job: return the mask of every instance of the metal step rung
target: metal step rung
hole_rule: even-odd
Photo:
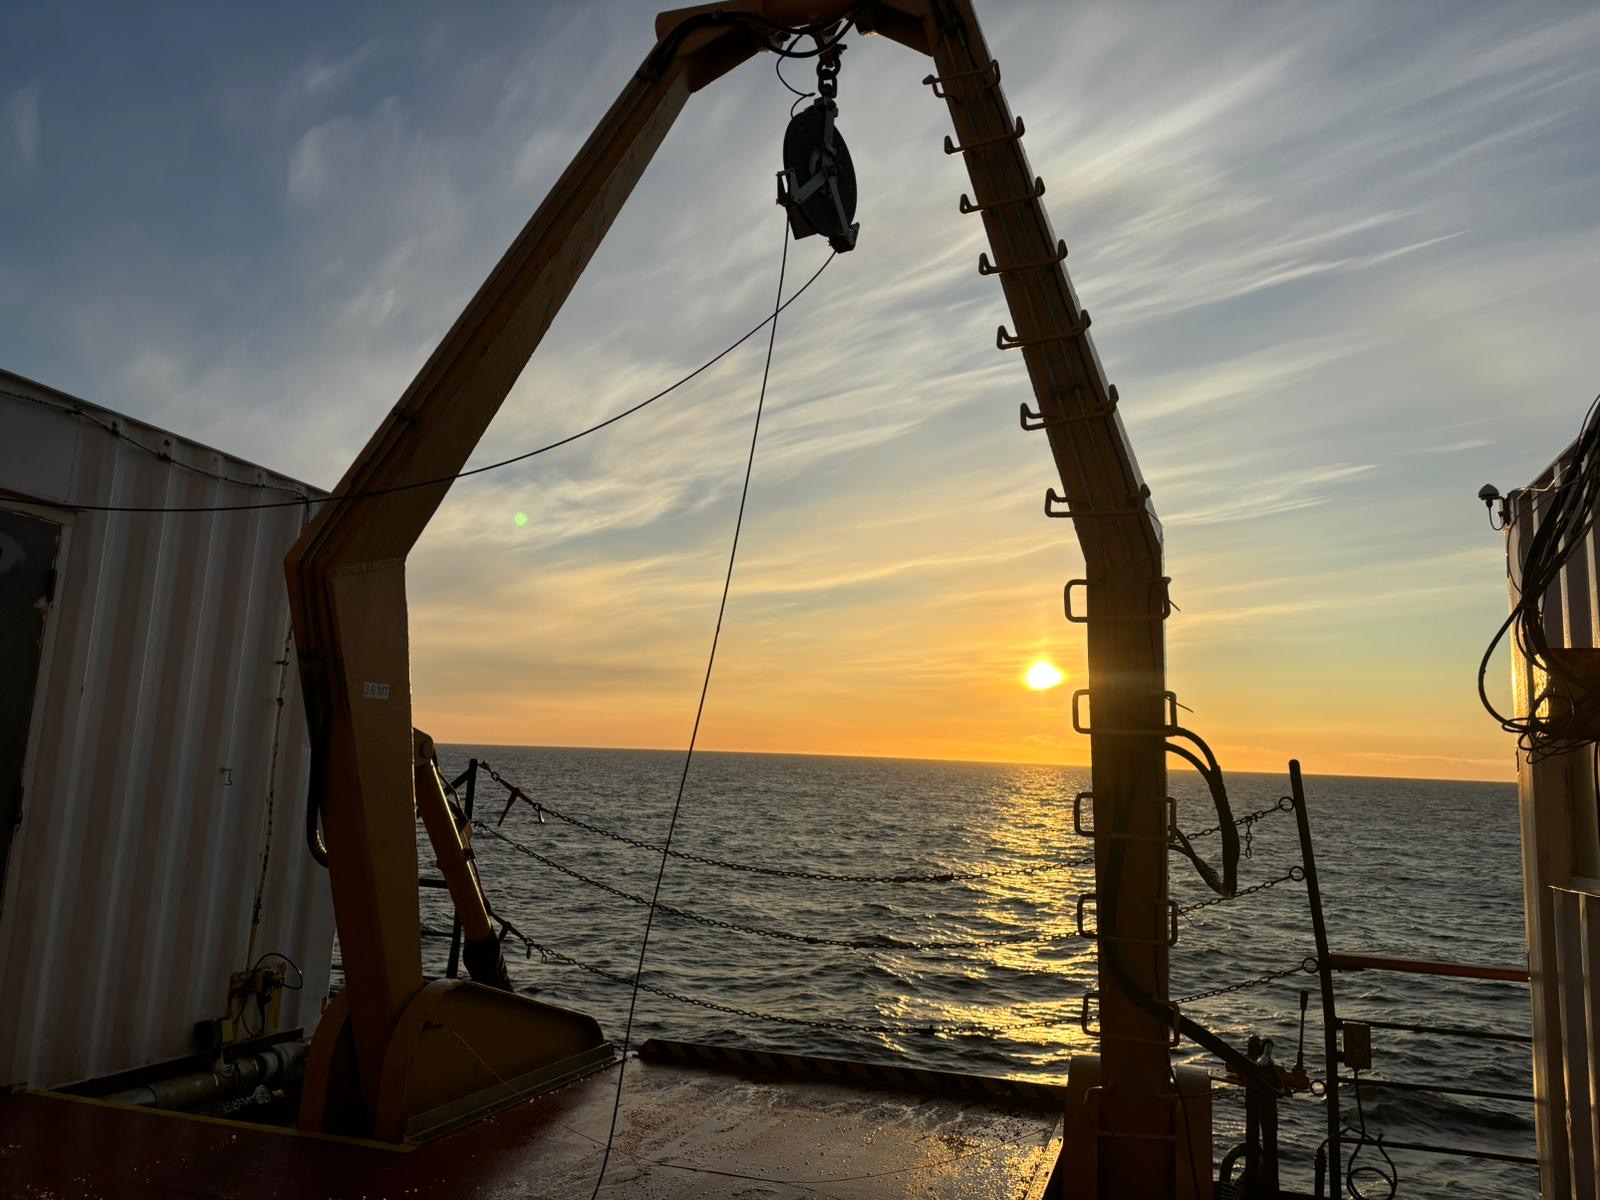
[[[1088,940],[1114,942],[1123,944],[1176,946],[1178,941],[1179,911],[1176,901],[1165,897],[1163,902],[1167,908],[1169,929],[1164,937],[1111,936],[1101,934],[1098,930],[1090,931],[1085,929],[1084,922],[1085,908],[1088,901],[1098,901],[1098,895],[1095,891],[1078,895],[1076,911],[1077,932],[1079,936]]]
[[[1080,1005],[1080,1029],[1088,1036],[1103,1040],[1117,1040],[1130,1043],[1160,1045],[1175,1049],[1180,1043],[1180,1029],[1181,1009],[1177,1002],[1169,1000],[1162,1002],[1170,1009],[1172,1016],[1169,1037],[1157,1038],[1107,1034],[1094,1026],[1089,1014],[1090,1001],[1098,998],[1098,990],[1088,990],[1082,995]]]
[[[1109,385],[1107,391],[1107,402],[1088,411],[1079,413],[1066,413],[1059,417],[1046,417],[1042,410],[1035,412],[1024,403],[1020,406],[1020,420],[1022,429],[1029,432],[1108,417],[1115,411],[1120,399],[1115,385]],[[1052,395],[1065,410],[1068,397],[1068,389],[1057,387],[1052,389]],[[1070,399],[1075,404],[1081,404],[1082,388],[1075,384],[1070,388]]]
[[[1173,610],[1169,594],[1170,577],[1163,577],[1153,583],[1160,590],[1161,610],[1159,614],[1122,614],[1091,618],[1087,613],[1080,615],[1075,612],[1072,605],[1072,591],[1075,586],[1088,587],[1089,580],[1084,579],[1070,579],[1063,587],[1064,614],[1067,621],[1073,623],[1088,624],[1092,620],[1096,622],[1130,622],[1163,621],[1168,618]]]
[[[1020,140],[1026,131],[1021,116],[1015,119],[1014,129],[1010,132],[972,142],[961,146],[956,145],[948,134],[944,140],[944,152],[948,155],[964,154],[970,151],[990,146]]]
[[[929,86],[937,97],[946,98],[948,93],[941,89],[944,85],[969,79],[986,78],[991,87],[999,85],[1000,80],[1000,67],[997,60],[991,60],[988,66],[954,73],[944,76],[927,75],[922,81],[925,86]]]
[[[964,192],[961,196],[958,206],[960,213],[964,215],[982,212],[1029,202],[1041,198],[1046,190],[1044,182],[1041,177],[1036,177],[1033,188],[1026,193],[1006,199],[985,203],[973,203]]]
[[[1153,729],[1102,729],[1097,732],[1103,736],[1158,736],[1164,738],[1171,736],[1179,731],[1178,704],[1175,692],[1166,691],[1159,693],[1167,709],[1167,724]],[[1080,701],[1091,694],[1086,688],[1073,692],[1071,700],[1071,718],[1074,731],[1080,734],[1094,736],[1096,731],[1084,724],[1081,718]]]
[[[1133,496],[1129,497],[1131,504],[1129,508],[1095,510],[1072,507],[1068,497],[1056,493],[1053,488],[1047,488],[1044,504],[1045,515],[1052,519],[1117,517],[1139,515],[1147,511],[1143,503],[1150,496],[1148,486],[1144,486]]]
[[[985,253],[981,253],[978,268],[980,275],[986,276],[999,275],[1033,269],[1052,267],[1065,260],[1068,255],[1068,249],[1064,240],[1058,240],[1057,248],[1054,254],[1037,260],[1004,266],[992,264]]]
[[[1167,826],[1165,834],[1159,837],[1137,834],[1098,833],[1094,828],[1084,828],[1083,815],[1083,801],[1093,799],[1093,792],[1085,791],[1076,794],[1074,804],[1074,832],[1078,835],[1097,840],[1116,840],[1170,844],[1177,841],[1178,825],[1176,801],[1171,797],[1166,797],[1163,802],[1167,810]]]
[[[1022,431],[1031,432],[1107,418],[1115,412],[1115,405],[1103,405],[1087,412],[1076,414],[1067,414],[1060,417],[1047,417],[1030,409],[1024,403],[1020,405],[1019,419]]]
[[[1060,341],[1072,340],[1080,337],[1091,327],[1091,317],[1088,309],[1081,309],[1075,324],[1060,332],[1031,338],[1025,338],[1009,333],[1003,325],[997,327],[996,345],[999,350],[1023,349]]]

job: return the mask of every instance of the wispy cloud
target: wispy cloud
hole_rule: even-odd
[[[29,83],[13,91],[5,103],[3,111],[4,129],[9,136],[8,173],[13,179],[23,181],[31,180],[37,171],[40,139],[40,94],[38,83]]]
[[[1504,606],[1500,549],[1473,497],[1480,483],[1530,478],[1572,434],[1594,384],[1587,352],[1600,247],[1592,201],[1600,162],[1600,15],[1586,8],[1364,3],[1246,9],[983,5],[983,16],[1075,278],[1162,522],[1180,615],[1169,625],[1174,681],[1241,767],[1307,746],[1353,768],[1488,771],[1499,734],[1471,710],[1478,647]],[[88,70],[71,21],[48,22],[0,99],[0,222],[25,232],[0,270],[0,358],[9,366],[326,485],[335,480],[410,381],[648,50],[653,8],[633,5],[505,6],[450,15],[322,12],[263,30],[218,15],[105,19],[119,56]],[[1082,631],[1063,622],[1060,585],[1083,570],[1070,529],[1039,514],[1044,487],[1059,484],[1043,438],[1017,430],[1026,365],[991,348],[1004,297],[975,271],[984,229],[956,212],[965,166],[937,151],[949,116],[917,83],[926,67],[901,47],[876,38],[853,45],[841,84],[841,123],[860,171],[862,238],[782,320],[709,733],[715,745],[1078,759],[1057,695],[1023,692],[1015,678],[1032,655],[1083,671]],[[727,550],[765,347],[759,337],[692,384],[602,435],[455,488],[411,559],[416,682],[424,719],[440,737],[673,744],[681,738]],[[750,328],[771,306],[781,224],[772,184],[788,100],[759,61],[694,96],[474,454],[480,463],[560,438],[651,394]],[[1433,714],[1422,751],[1384,741],[1420,707]],[[791,246],[790,287],[823,260],[816,241]]]

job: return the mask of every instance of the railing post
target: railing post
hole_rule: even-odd
[[[1317,953],[1324,1026],[1326,1089],[1326,1108],[1328,1123],[1328,1197],[1338,1198],[1341,1194],[1342,1151],[1340,1134],[1342,1122],[1339,1099],[1339,1078],[1338,1029],[1332,978],[1332,963],[1326,929],[1299,760],[1290,760],[1289,767],[1291,789],[1301,847],[1302,861]]]

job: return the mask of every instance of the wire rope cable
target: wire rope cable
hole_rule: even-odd
[[[62,505],[77,511],[117,513],[209,513],[249,511],[338,503],[378,497],[449,483],[503,469],[562,447],[609,427],[662,399],[704,373],[769,325],[775,324],[777,316],[802,296],[830,265],[836,255],[831,253],[814,274],[770,315],[692,371],[652,395],[588,427],[557,440],[507,458],[447,475],[408,483],[320,497],[303,496],[288,500],[216,505],[150,506],[69,503]],[[244,487],[275,487],[225,479],[195,467],[190,470]],[[36,402],[88,418],[86,410],[40,401]],[[124,437],[153,455],[164,457],[157,449]],[[32,400],[37,398],[2,393],[16,398]]]
[[[1589,540],[1600,495],[1600,398],[1597,394],[1587,410],[1580,433],[1569,452],[1556,462],[1549,487],[1530,488],[1512,493],[1512,501],[1531,494],[1542,497],[1528,507],[1529,518],[1538,522],[1532,533],[1517,542],[1521,560],[1507,563],[1516,598],[1510,612],[1491,638],[1478,667],[1478,691],[1481,705],[1506,731],[1517,735],[1518,747],[1533,761],[1577,750],[1597,742],[1595,730],[1600,724],[1600,689],[1589,675],[1577,669],[1559,652],[1565,647],[1552,648],[1546,628],[1545,600],[1559,586],[1566,563]],[[1530,679],[1543,682],[1531,688],[1524,716],[1500,713],[1488,694],[1487,675],[1492,655],[1509,633],[1527,665]]]
[[[657,871],[633,979],[612,1111],[605,1150],[591,1197],[597,1197],[604,1180],[615,1136],[640,985],[672,840],[679,817],[712,676],[736,560],[766,396],[780,313],[790,237],[788,223],[785,218],[776,298],[769,326],[769,339],[737,513],[714,631],[690,736]]]

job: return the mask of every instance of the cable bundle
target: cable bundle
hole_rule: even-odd
[[[1549,487],[1513,493],[1513,497],[1537,493],[1544,499],[1537,505],[1538,527],[1523,543],[1519,572],[1512,571],[1517,597],[1511,611],[1490,642],[1480,665],[1478,684],[1481,703],[1506,731],[1517,734],[1519,748],[1533,761],[1595,745],[1600,724],[1600,675],[1581,669],[1573,652],[1561,646],[1552,647],[1546,635],[1544,602],[1568,561],[1589,535],[1600,496],[1600,399],[1598,395],[1586,414],[1582,430],[1570,454],[1555,469]],[[1530,695],[1526,716],[1508,716],[1498,711],[1488,697],[1485,680],[1491,656],[1509,631],[1542,687]]]

